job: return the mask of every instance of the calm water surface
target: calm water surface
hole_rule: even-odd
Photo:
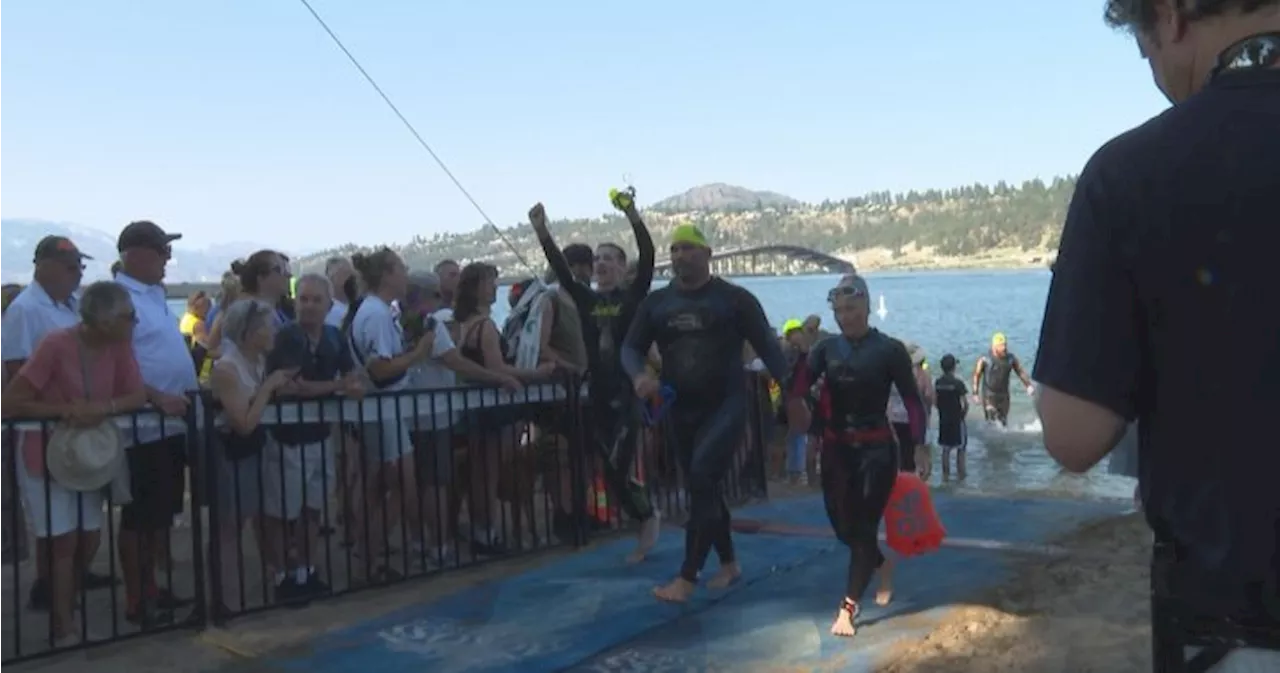
[[[976,358],[986,352],[992,332],[1005,332],[1010,348],[1029,370],[1034,362],[1044,304],[1050,277],[1048,270],[1021,271],[873,272],[867,276],[875,308],[883,296],[885,317],[872,316],[872,324],[888,334],[920,344],[928,354],[932,374],[937,375],[936,364],[944,353],[954,354],[960,362],[958,371],[968,383]],[[1038,420],[1027,395],[1014,391],[1008,429],[987,424],[976,409],[969,414],[969,475],[964,482],[943,484],[935,461],[934,482],[942,488],[967,493],[1004,494],[1018,492],[1097,498],[1127,498],[1132,492],[1133,480],[1106,474],[1105,465],[1083,476],[1064,473],[1044,452]],[[815,314],[822,317],[824,330],[837,330],[826,300],[827,291],[837,283],[837,276],[735,278],[758,297],[772,325],[779,329],[785,320]],[[504,300],[494,306],[499,322],[508,312]],[[175,312],[182,312],[183,301],[170,302]],[[506,287],[498,293],[505,301]]]

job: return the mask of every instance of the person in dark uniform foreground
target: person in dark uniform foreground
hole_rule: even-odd
[[[749,291],[710,274],[711,250],[702,232],[689,223],[675,228],[670,249],[674,281],[648,295],[638,308],[622,347],[622,365],[640,399],[649,399],[665,384],[676,393],[667,417],[668,444],[684,471],[690,503],[684,562],[677,578],[653,591],[663,601],[684,602],[692,595],[701,571],[713,546],[720,560],[719,572],[708,583],[709,588],[724,588],[739,578],[742,572],[734,556],[730,532],[730,514],[719,488],[745,435],[749,399],[742,357],[742,341],[749,342],[774,378],[784,382],[787,373],[786,362],[759,303]],[[652,343],[657,343],[663,365],[662,383],[646,367],[646,357]]]

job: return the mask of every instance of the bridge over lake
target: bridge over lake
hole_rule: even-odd
[[[715,251],[711,260],[713,274],[724,276],[771,275],[845,274],[855,272],[855,264],[848,260],[805,247],[781,244],[774,244]],[[655,264],[655,277],[668,278],[671,274],[671,264],[669,260]]]
[[[712,272],[722,276],[752,276],[830,274],[842,274],[855,272],[855,264],[848,260],[815,250],[799,246],[778,244],[746,247],[713,252]],[[213,295],[220,289],[216,282],[168,283],[165,291],[169,299],[184,299],[199,290]],[[663,260],[655,264],[655,278],[669,278],[671,274],[671,262]],[[520,280],[524,277],[500,279],[503,284]],[[664,256],[660,249],[659,256]]]

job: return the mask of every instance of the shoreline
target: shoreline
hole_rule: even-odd
[[[977,673],[1039,671],[1151,671],[1149,584],[1150,532],[1141,513],[1135,512],[1089,524],[1052,542],[1073,552],[1062,559],[1027,558],[1017,562],[1013,579],[966,602],[952,606],[940,624],[926,636],[897,645],[874,669],[880,673],[972,672]]]

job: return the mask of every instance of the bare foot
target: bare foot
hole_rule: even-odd
[[[655,597],[664,602],[679,603],[685,603],[692,595],[695,589],[695,584],[679,577],[678,577],[666,585],[654,588],[653,593]]]
[[[879,586],[877,589],[875,597],[875,604],[879,606],[887,606],[892,601],[893,593],[893,584],[894,562],[892,559],[886,558],[879,570]]]
[[[661,528],[661,513],[655,509],[653,515],[642,523],[636,547],[626,558],[627,563],[632,564],[638,563],[644,560],[648,553],[655,545],[658,539]]]
[[[742,572],[740,564],[736,561],[720,567],[715,575],[708,581],[707,585],[709,589],[723,589],[728,587],[735,583],[740,579]]]
[[[840,637],[853,637],[856,633],[856,627],[854,622],[854,618],[857,611],[857,605],[846,599],[832,625],[830,631],[834,635]]]

